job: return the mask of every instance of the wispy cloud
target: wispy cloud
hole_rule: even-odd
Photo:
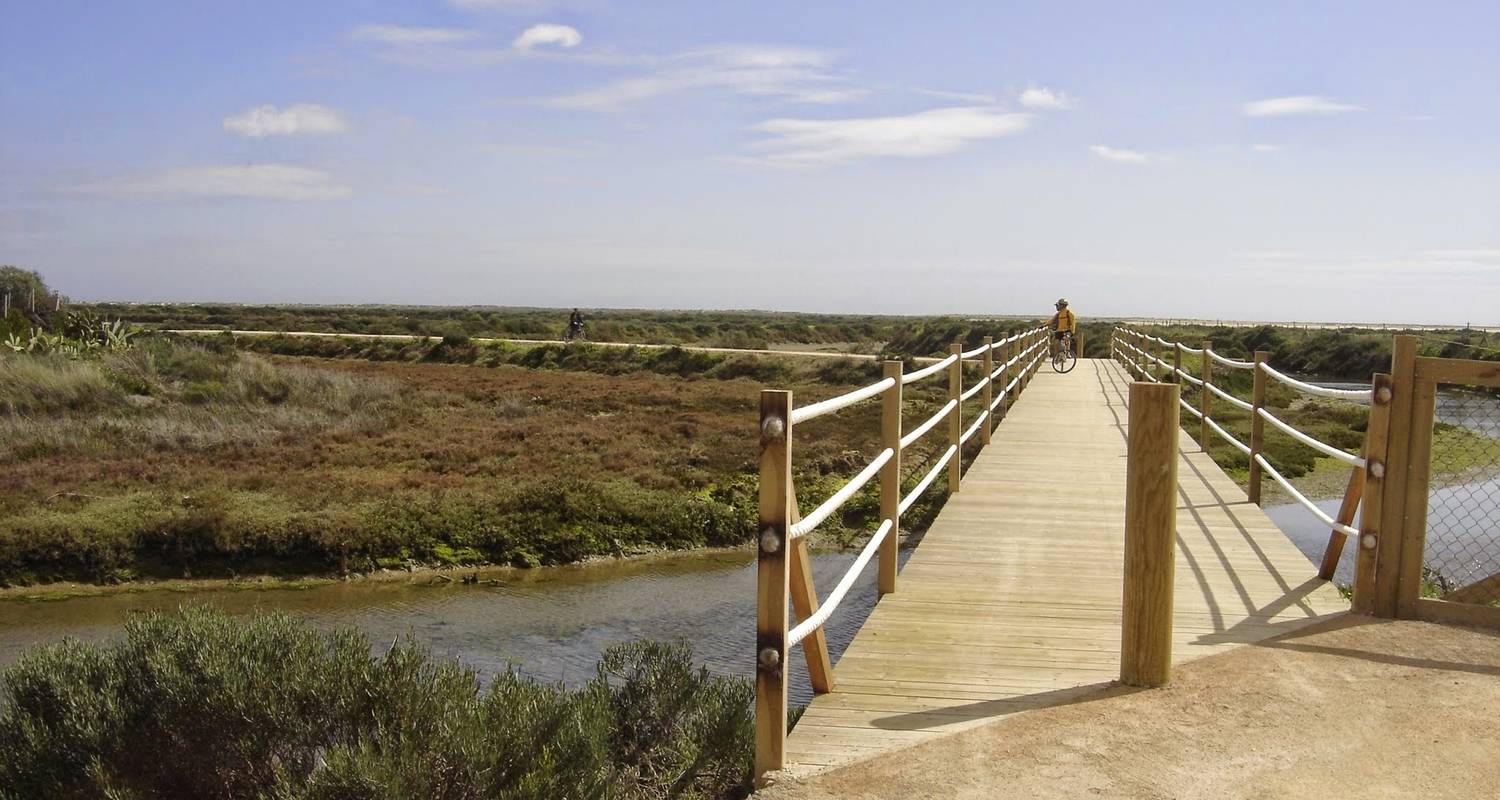
[[[662,61],[648,74],[615,81],[594,89],[552,98],[546,102],[556,107],[606,111],[620,110],[629,105],[666,95],[695,90],[721,90],[743,95],[771,97],[801,103],[837,103],[861,98],[869,92],[851,85],[848,78],[833,68],[834,56],[826,51],[788,47],[758,46],[719,46],[685,53]]]
[[[1273,153],[1280,152],[1283,148],[1277,145],[1269,144],[1253,144],[1251,148],[1254,152],[1263,153]]]
[[[1089,148],[1096,156],[1106,160],[1119,163],[1142,164],[1158,160],[1158,157],[1135,151],[1111,147],[1103,145],[1094,145]]]
[[[938,98],[966,103],[992,106],[997,104],[998,98],[992,94],[961,92],[918,88],[912,90],[919,94]]]
[[[1261,117],[1301,115],[1330,115],[1364,110],[1360,106],[1341,103],[1324,97],[1311,95],[1302,95],[1273,98],[1245,103],[1242,112],[1249,117]]]
[[[772,137],[757,144],[767,155],[747,160],[755,164],[784,167],[806,167],[832,165],[885,157],[918,158],[949,154],[977,141],[1015,135],[1026,131],[1033,117],[1025,113],[1010,113],[991,107],[953,107],[935,109],[902,116],[826,120],[810,119],[774,119],[758,124],[755,129]]]
[[[479,35],[476,31],[458,29],[425,27],[406,27],[390,25],[363,25],[350,32],[351,38],[393,46],[402,46],[448,44],[472,40]]]
[[[557,24],[538,24],[527,29],[512,41],[512,47],[518,50],[527,51],[539,46],[554,45],[564,48],[572,48],[582,43],[582,36],[577,30],[569,26]]]
[[[263,105],[224,119],[221,124],[225,130],[250,138],[260,138],[268,136],[316,135],[339,133],[348,131],[348,125],[342,114],[330,108],[315,104],[296,104],[280,110],[275,105]]]
[[[1040,110],[1063,110],[1072,108],[1076,105],[1076,101],[1064,93],[1043,87],[1029,87],[1019,95],[1019,103],[1025,107]]]
[[[326,171],[304,167],[280,164],[259,164],[255,165],[215,165],[180,168],[126,178],[121,178],[68,187],[69,191],[84,194],[106,196],[159,195],[166,196],[246,198],[291,201],[335,199],[352,196],[352,190]]]

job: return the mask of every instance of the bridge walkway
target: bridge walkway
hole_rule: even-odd
[[[1026,710],[1070,702],[1119,677],[1128,376],[1110,360],[1080,360],[1074,371],[1062,376],[1043,368],[969,468],[961,485],[902,568],[896,593],[883,597],[837,664],[835,691],[815,697],[787,740],[787,767],[794,775],[852,761]],[[1318,579],[1313,565],[1185,433],[1180,448],[1173,660],[1186,661],[1293,630],[1350,608],[1334,587]]]

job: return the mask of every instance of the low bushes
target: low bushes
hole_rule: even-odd
[[[473,671],[453,661],[436,661],[423,647],[403,640],[378,657],[365,637],[349,629],[323,634],[280,613],[235,618],[213,608],[187,606],[175,614],[149,613],[128,619],[122,642],[93,646],[72,640],[31,650],[5,674],[0,716],[0,798],[167,797],[391,798],[732,797],[747,793],[753,752],[752,692],[749,683],[694,670],[688,646],[641,643],[618,646],[604,653],[594,678],[578,689],[536,684],[510,672],[483,687]]]
[[[731,505],[728,498],[646,489],[631,483],[562,478],[526,482],[496,496],[461,492],[400,494],[381,500],[322,508],[302,508],[272,493],[219,490],[181,497],[143,491],[113,498],[81,498],[12,515],[0,521],[0,584],[28,584],[53,580],[119,581],[131,578],[230,575],[248,571],[307,574],[404,566],[410,562],[442,564],[498,563],[525,566],[568,563],[595,556],[642,550],[737,545],[749,540],[754,532],[753,506]]]

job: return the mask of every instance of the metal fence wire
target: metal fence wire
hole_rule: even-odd
[[[1437,394],[1424,559],[1423,594],[1462,602],[1500,605],[1500,392],[1441,385]]]

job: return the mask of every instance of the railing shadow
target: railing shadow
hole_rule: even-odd
[[[1023,711],[1066,706],[1103,700],[1135,693],[1145,690],[1111,681],[1104,681],[1006,698],[979,701],[940,709],[900,713],[874,719],[872,724],[881,730],[912,731],[998,718]],[[934,724],[934,718],[943,718],[942,722]]]

